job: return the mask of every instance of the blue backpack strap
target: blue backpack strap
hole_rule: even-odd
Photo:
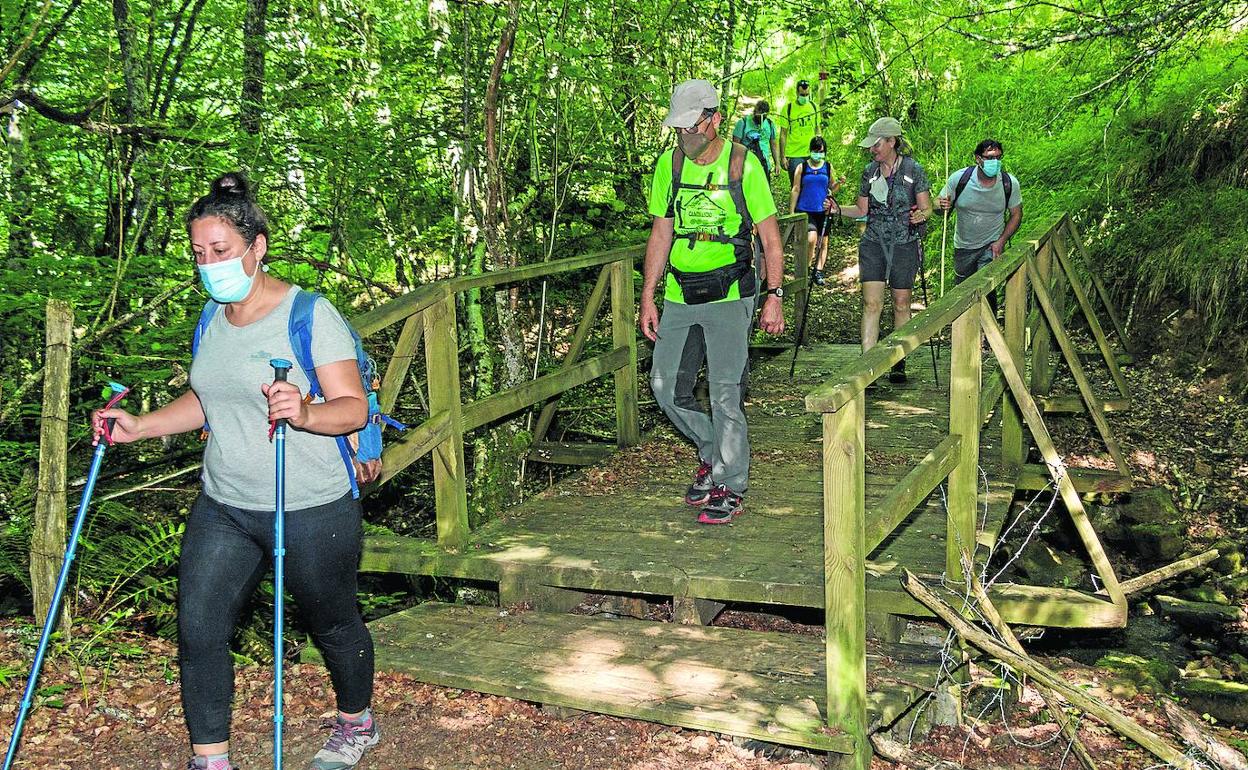
[[[215,314],[220,306],[215,300],[209,299],[204,305],[194,330],[192,342],[192,361],[198,351],[202,337]],[[210,431],[210,427],[206,419],[201,431],[201,441],[205,438]]]
[[[290,343],[298,363],[309,383],[309,394],[314,398],[325,398],[316,374],[312,353],[312,335],[315,305],[321,295],[300,288],[294,299],[288,323],[288,331]],[[336,442],[348,476],[353,499],[358,499],[359,491],[349,442],[347,436],[337,436]],[[358,340],[353,329],[352,334],[356,340],[358,349]]]

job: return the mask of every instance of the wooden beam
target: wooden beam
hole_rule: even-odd
[[[634,272],[632,260],[616,262],[609,266],[611,279],[612,317],[612,336],[614,347],[627,350],[627,360],[624,366],[615,370],[615,406],[617,445],[622,448],[637,445],[640,441],[638,394],[637,334],[636,309],[634,303]]]
[[[446,294],[441,301],[424,311],[426,343],[425,347],[430,409],[434,415],[445,411],[449,423],[446,436],[434,449],[434,482],[438,544],[449,549],[459,549],[466,545],[469,533],[464,455],[456,315],[456,298],[454,294]]]
[[[579,256],[531,264],[508,270],[483,273],[478,275],[464,276],[439,282],[446,285],[451,292],[461,292],[473,289],[480,289],[521,282],[592,267],[597,267],[615,262],[624,261],[630,264],[645,254],[645,244],[637,244]]]
[[[366,339],[380,330],[423,311],[443,300],[448,293],[446,282],[435,282],[423,285],[406,294],[391,300],[371,310],[351,318],[351,323],[361,337]]]
[[[409,316],[405,322],[387,365],[380,389],[379,398],[380,411],[384,414],[392,412],[423,334],[424,326],[422,311]]]
[[[957,583],[964,579],[961,557],[963,549],[973,551],[976,540],[976,518],[980,477],[979,468],[979,437],[982,424],[979,401],[982,369],[980,317],[975,307],[970,307],[952,325],[952,348],[950,356],[950,393],[949,434],[961,436],[959,461],[949,474],[947,502],[946,555],[946,573],[950,581]]]
[[[1081,397],[1071,396],[1043,396],[1036,399],[1045,413],[1083,413],[1087,411],[1087,406]],[[1128,411],[1131,407],[1131,399],[1108,399],[1100,403],[1103,413]]]
[[[382,473],[375,483],[379,485],[387,482],[409,465],[422,457],[450,437],[452,428],[449,410],[442,410],[435,414],[418,426],[413,427],[403,433],[399,441],[388,444],[383,451]]]
[[[867,722],[865,568],[865,396],[860,392],[838,411],[823,414],[823,459],[824,588],[827,707],[828,726],[849,734],[854,740],[854,770],[869,770],[872,752],[868,741]]]
[[[1053,375],[1052,350],[1052,336],[1049,328],[1045,323],[1039,307],[1034,309],[1035,317],[1035,325],[1032,329],[1032,350],[1030,387],[1033,394],[1046,396],[1051,388]],[[1047,288],[1051,286],[1052,274],[1052,258],[1051,245],[1045,243],[1043,247],[1036,243],[1033,253],[1034,270],[1029,271],[1029,278],[1033,284],[1033,293],[1037,284]]]
[[[1024,361],[1025,357],[1027,316],[1027,271],[1019,268],[1007,281],[1005,292],[1005,337],[1008,349],[1019,371],[1025,371]],[[1002,400],[1001,449],[1002,463],[1008,468],[1019,468],[1025,461],[1027,448],[1022,415],[1012,397],[1004,394],[1004,376],[1002,376],[1003,394]]]
[[[616,445],[593,442],[548,442],[531,444],[526,458],[532,461],[555,464],[585,466],[597,464],[610,458],[616,452]]]
[[[1011,390],[1064,502],[1082,542],[1113,603],[1125,611],[1126,601],[1113,568],[1083,507],[1082,501],[1069,476],[1065,463],[1057,452],[1042,416],[1023,379],[1023,375],[1011,355],[1003,333],[997,325],[987,301],[981,301],[981,319],[991,347],[1006,377]]]
[[[946,478],[959,461],[962,439],[960,435],[949,435],[934,448],[899,482],[885,496],[875,507],[871,521],[867,525],[865,539],[865,552],[870,553],[883,541],[938,484]]]
[[[1078,276],[1074,272],[1070,259],[1064,250],[1057,250],[1058,262],[1066,276],[1075,297],[1096,343],[1109,370],[1116,387],[1123,398],[1130,399],[1130,390],[1103,329]],[[1076,350],[1075,357],[1079,357]]]
[[[1126,333],[1125,325],[1120,317],[1105,285],[1096,271],[1092,269],[1092,261],[1088,252],[1082,232],[1076,223],[1067,214],[1066,221],[1077,250],[1091,278],[1096,291],[1100,297],[1118,337],[1119,343],[1129,356],[1134,354]]]
[[[463,406],[463,423],[465,431],[470,431],[591,381],[630,364],[631,360],[629,348],[623,347],[571,366],[564,370],[546,375]]]
[[[1121,493],[1131,491],[1134,485],[1132,480],[1112,471],[1087,468],[1069,468],[1065,470],[1076,491],[1083,493]],[[1036,491],[1051,487],[1052,481],[1048,467],[1041,464],[1026,464],[1021,467],[1016,484],[1017,489],[1025,491]]]
[[[1081,364],[1074,345],[1066,331],[1058,308],[1040,281],[1033,265],[1029,262],[1028,269],[1033,280],[1033,291],[1039,305],[1046,316],[1051,331],[1056,339],[1074,378],[1091,417],[1121,474],[1125,477],[1130,477],[1130,468],[1106,420],[1104,411]]]
[[[611,264],[603,266],[599,272],[595,285],[591,291],[582,314],[566,353],[558,371],[565,371],[580,359],[586,342],[603,303],[611,275]],[[532,444],[539,444],[545,441],[546,435],[553,421],[559,401],[556,399],[544,404],[533,429]]]
[[[29,559],[35,618],[47,618],[67,543],[67,463],[70,395],[72,331],[74,316],[71,306],[63,300],[48,299],[45,311],[45,357],[35,509],[32,524]],[[68,607],[63,603],[58,618],[48,618],[49,623],[68,629]]]

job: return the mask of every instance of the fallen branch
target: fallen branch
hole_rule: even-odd
[[[1181,574],[1214,561],[1219,557],[1218,549],[1211,549],[1200,554],[1180,560],[1122,582],[1121,587],[1124,594],[1128,597],[1142,592],[1147,589]],[[1096,593],[1106,595],[1103,589]]]
[[[1184,741],[1193,747],[1223,770],[1248,770],[1248,761],[1242,753],[1224,742],[1206,729],[1199,718],[1190,711],[1165,698],[1160,703],[1171,725]]]
[[[979,610],[983,616],[995,630],[1009,649],[1021,656],[1028,656],[1017,638],[996,609],[969,562],[969,556],[963,551],[964,573],[970,576],[972,592],[979,604]],[[1037,691],[1071,747],[1072,752],[1086,770],[1097,770],[1097,765],[1078,736],[1076,723],[1063,709],[1057,699],[1056,693],[1049,688],[1036,684]]]
[[[915,770],[964,770],[963,766],[954,762],[927,753],[912,749],[881,734],[877,733],[870,736],[871,742],[877,756],[890,762]]]
[[[1012,651],[969,622],[925,585],[910,570],[904,570],[902,581],[903,588],[957,633],[960,638],[1013,669],[1031,676],[1035,681],[1057,692],[1069,703],[1106,724],[1123,736],[1135,742],[1165,762],[1181,770],[1201,770],[1201,765],[1164,739],[1102,701],[1071,685],[1055,672],[1026,656]]]

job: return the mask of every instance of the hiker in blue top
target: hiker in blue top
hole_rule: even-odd
[[[937,209],[957,213],[954,241],[955,284],[959,284],[1000,256],[1007,242],[1018,229],[1022,220],[1021,192],[1017,178],[1002,170],[1003,146],[997,140],[985,139],[978,144],[973,152],[974,165],[960,169],[949,177],[937,198]],[[994,291],[988,298],[993,311],[997,312],[997,297]]]
[[[313,403],[303,397],[310,383],[300,366],[290,369],[288,382],[273,382],[271,358],[297,359],[290,333],[290,318],[300,289],[270,276],[264,263],[269,239],[268,223],[240,173],[227,173],[191,207],[186,219],[191,248],[206,290],[221,307],[201,331],[191,370],[191,389],[158,410],[136,416],[119,409],[98,410],[92,418],[98,435],[107,419],[115,419],[111,439],[122,443],[211,427],[205,447],[202,476],[203,488],[188,517],[179,560],[178,634],[183,706],[193,753],[187,770],[233,770],[228,755],[233,673],[230,643],[238,615],[268,569],[274,546],[273,532],[275,456],[267,437],[270,420],[287,420],[285,582],[326,662],[337,698],[338,716],[332,735],[311,762],[314,770],[347,770],[380,738],[369,707],[373,688],[374,646],[356,604],[358,561],[362,543],[361,510],[335,437],[359,431],[368,418],[368,402],[361,380],[355,340],[349,326],[327,300],[316,299],[312,314],[311,355],[323,400]]]
[[[836,171],[826,162],[826,142],[820,135],[810,139],[808,157],[799,164],[793,174],[790,201],[790,213],[805,213],[807,217],[808,254],[815,255],[815,265],[812,275],[813,284],[821,286],[825,284],[824,272],[828,245],[826,237],[829,220],[825,210],[825,203],[828,197],[838,191],[844,182],[844,178],[836,178]]]

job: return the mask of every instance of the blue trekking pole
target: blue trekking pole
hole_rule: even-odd
[[[105,442],[100,442],[98,435],[93,443],[96,447],[71,534],[65,553],[21,703],[3,765],[3,770],[9,770],[16,756],[24,725],[32,705],[37,683],[52,633],[55,628],[60,607],[68,580],[70,568],[76,554],[76,550],[94,488],[107,446],[111,443],[111,429],[116,420],[110,418],[106,421]],[[108,382],[113,395],[104,408],[113,408],[125,397],[129,389],[114,382]]]
[[[275,447],[275,460],[274,577],[275,606],[274,611],[274,652],[275,672],[274,695],[275,702],[274,723],[274,770],[282,770],[283,683],[284,573],[285,455],[286,419],[278,419],[272,433]],[[275,372],[274,382],[285,382],[292,363],[285,359],[275,358],[269,361]]]

